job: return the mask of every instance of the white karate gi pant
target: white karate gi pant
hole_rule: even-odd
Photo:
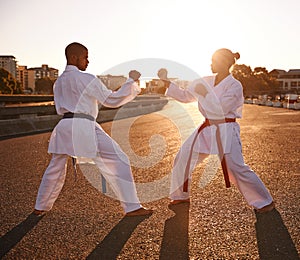
[[[96,128],[96,132],[98,151],[98,155],[96,158],[92,158],[111,187],[120,201],[125,212],[129,212],[140,208],[141,206],[138,198],[134,181],[132,175],[130,164],[127,156],[116,142],[102,130]],[[49,211],[58,197],[61,191],[65,181],[68,155],[64,154],[52,154],[52,158],[43,176],[38,192],[35,209]]]
[[[261,180],[254,171],[251,170],[249,166],[244,163],[241,144],[239,139],[235,134],[232,139],[232,143],[230,153],[225,154],[226,161],[230,180],[239,190],[249,205],[257,209],[259,209],[271,203],[273,200],[270,194]],[[191,135],[182,146],[176,156],[172,172],[170,194],[170,198],[173,200],[180,200],[189,198],[189,193],[191,181],[191,174],[195,167],[205,159],[208,155],[192,151],[192,154],[189,172],[189,182],[188,192],[183,192],[184,175],[187,163],[191,150],[192,143],[195,135]]]

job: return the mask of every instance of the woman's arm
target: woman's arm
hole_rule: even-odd
[[[197,100],[190,92],[185,89],[182,89],[178,87],[175,83],[172,83],[168,77],[168,72],[165,68],[161,68],[158,72],[157,74],[160,79],[164,82],[164,85],[166,88],[167,89],[165,95],[166,95],[175,99],[181,102],[186,103],[197,101]]]
[[[193,102],[197,101],[197,98],[193,95],[186,89],[182,89],[177,86],[176,84],[172,83],[170,83],[170,85],[167,89],[166,93],[164,94],[175,99],[181,102],[186,103]]]

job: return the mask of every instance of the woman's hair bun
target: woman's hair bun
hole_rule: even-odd
[[[238,60],[240,58],[240,54],[237,52],[235,53],[233,53],[233,58],[234,56],[235,60]]]

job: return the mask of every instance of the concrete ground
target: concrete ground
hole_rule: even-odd
[[[220,167],[216,175],[208,176],[215,167],[209,168],[207,160],[195,169],[193,176],[191,203],[179,205],[168,208],[168,184],[159,181],[169,174],[172,168],[172,163],[181,143],[180,132],[184,136],[193,129],[189,116],[197,123],[201,119],[192,105],[182,106],[183,110],[170,101],[164,110],[168,114],[156,113],[142,116],[130,123],[131,127],[126,140],[117,140],[130,157],[134,178],[137,183],[139,195],[146,207],[154,209],[153,215],[149,217],[125,217],[118,201],[99,192],[84,176],[84,170],[79,170],[79,175],[75,181],[70,161],[65,185],[52,210],[40,219],[31,214],[42,175],[50,160],[47,150],[50,133],[21,137],[0,141],[0,153],[1,157],[0,170],[1,179],[0,190],[1,209],[0,214],[0,258],[7,259],[241,259],[299,259],[300,245],[300,206],[300,111],[252,105],[244,105],[244,117],[240,120],[243,151],[245,160],[260,177],[270,191],[276,203],[276,209],[266,214],[256,214],[247,205],[235,187],[226,190]],[[102,124],[103,128],[118,139],[127,132],[122,125],[128,125],[129,119],[118,120],[119,125],[111,122]],[[164,138],[150,139],[155,134],[159,134]],[[122,134],[113,134],[118,128]],[[210,182],[203,180],[207,176]]]

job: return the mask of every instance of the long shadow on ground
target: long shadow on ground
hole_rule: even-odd
[[[261,260],[270,259],[274,260],[291,259],[300,259],[298,253],[287,229],[278,211],[275,209],[267,213],[259,214],[261,213],[256,213],[257,222],[255,224],[259,255]]]
[[[110,232],[96,247],[90,254],[86,259],[97,259],[97,260],[101,259],[105,260],[106,259],[116,259],[120,253],[125,244],[135,229],[141,222],[150,216],[136,216],[134,217],[124,217]]]
[[[160,259],[162,260],[179,259],[177,260],[185,259],[189,259],[189,242],[188,238],[189,216],[189,203],[180,204],[169,206],[169,207],[176,215],[165,221],[164,233],[160,253]]]
[[[22,222],[4,235],[0,238],[0,258],[1,258],[11,250],[27,233],[37,225],[40,220],[41,220],[42,216],[38,217],[32,213]]]

